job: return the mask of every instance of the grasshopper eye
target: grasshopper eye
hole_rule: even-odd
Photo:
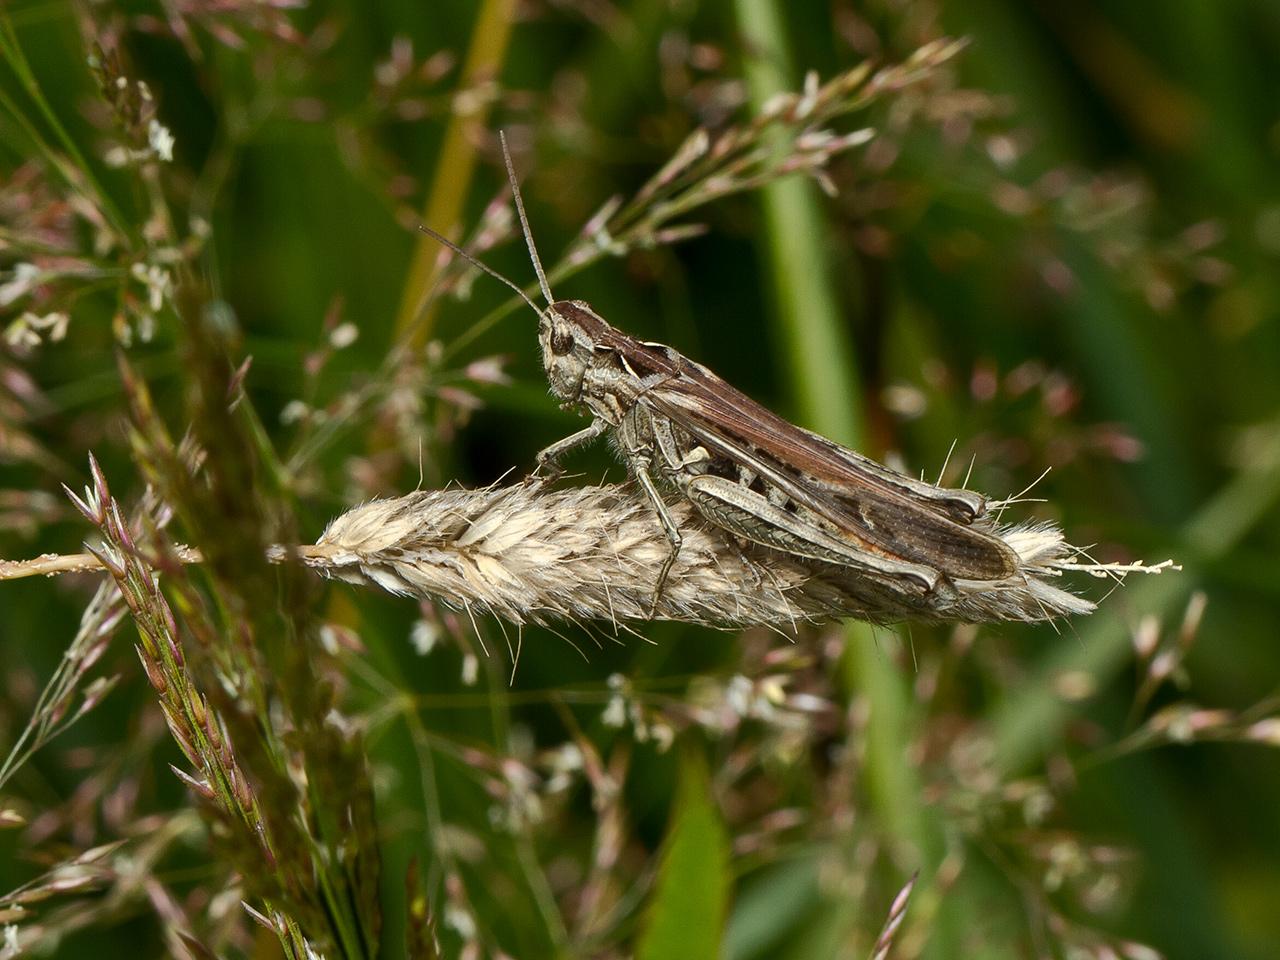
[[[557,356],[563,356],[569,353],[572,349],[574,344],[574,340],[571,333],[563,329],[553,328],[550,334],[549,345],[552,353]]]

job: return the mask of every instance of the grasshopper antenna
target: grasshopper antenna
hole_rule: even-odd
[[[510,288],[541,317],[543,311],[525,292],[519,285],[501,274],[440,233],[420,223],[418,229],[455,253],[480,270],[498,280]]]
[[[522,230],[538,280],[541,291],[548,305],[552,305],[553,299],[552,294],[532,237],[513,165],[504,132],[498,131],[505,164],[512,190],[514,202],[521,225]]]

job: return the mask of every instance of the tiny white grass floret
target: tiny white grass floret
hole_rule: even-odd
[[[148,143],[155,157],[162,162],[172,162],[175,139],[169,129],[153,118],[148,125]]]

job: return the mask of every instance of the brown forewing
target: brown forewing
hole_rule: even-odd
[[[827,439],[795,426],[754,401],[704,367],[689,361],[668,347],[664,365],[675,368],[644,392],[638,401],[682,427],[709,448],[759,472],[799,504],[885,556],[929,565],[955,579],[1000,580],[1015,574],[1017,558],[1003,540],[966,525],[980,514],[982,500],[972,493],[935,488],[921,494],[883,476],[888,470]],[[621,342],[610,347],[627,351]],[[659,345],[642,345],[653,352]]]

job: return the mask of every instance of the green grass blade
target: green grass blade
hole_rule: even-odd
[[[636,955],[639,960],[719,960],[730,887],[728,836],[711,793],[709,778],[700,754],[689,753],[682,763],[680,790],[673,824],[669,831],[658,877],[658,885]]]

